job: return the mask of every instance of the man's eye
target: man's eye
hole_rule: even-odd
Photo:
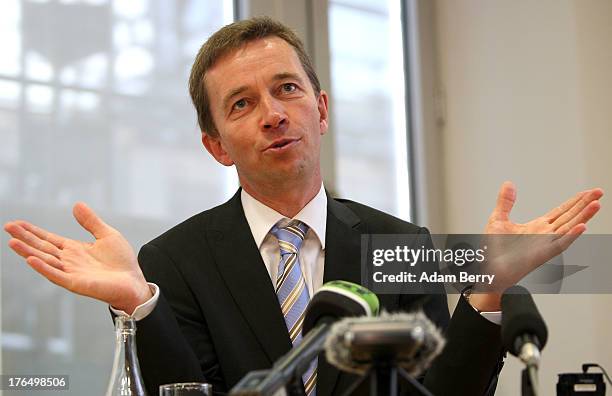
[[[247,104],[246,100],[245,99],[241,99],[234,103],[233,108],[235,110],[241,110],[245,108]]]
[[[282,85],[282,91],[285,93],[291,93],[297,90],[297,88],[295,84],[291,83],[286,83]]]

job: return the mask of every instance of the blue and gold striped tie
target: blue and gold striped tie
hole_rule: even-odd
[[[270,233],[277,237],[279,242],[281,259],[279,264],[276,285],[276,291],[279,302],[293,346],[298,346],[302,339],[302,328],[305,311],[309,301],[309,293],[300,266],[298,253],[309,227],[298,220],[294,220],[282,228],[276,225],[271,229]],[[302,378],[305,386],[306,395],[315,396],[316,376],[316,368],[317,362],[315,358]]]

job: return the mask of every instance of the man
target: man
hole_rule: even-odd
[[[116,313],[133,314],[138,321],[138,353],[149,393],[156,394],[159,383],[204,380],[212,383],[216,391],[225,392],[250,370],[267,368],[299,341],[299,311],[292,310],[304,296],[307,300],[326,281],[338,279],[360,282],[360,235],[371,233],[424,233],[428,231],[357,203],[328,198],[323,190],[320,168],[320,138],[328,129],[328,99],[298,38],[284,26],[266,18],[257,18],[228,25],[213,35],[198,53],[190,80],[190,92],[197,111],[204,146],[218,162],[226,166],[235,165],[242,188],[227,203],[194,216],[142,247],[137,260],[127,241],[83,203],[73,207],[76,220],[97,239],[93,244],[66,239],[23,221],[7,223],[5,228],[13,237],[8,244],[35,269],[51,281],[74,292],[108,302]],[[478,395],[487,392],[497,371],[501,350],[498,325],[484,318],[478,311],[500,311],[499,294],[484,293],[461,299],[450,323],[444,295],[433,295],[422,306],[430,318],[447,330],[448,344],[426,375],[425,384],[437,395]],[[523,225],[511,223],[508,216],[516,198],[512,183],[503,184],[496,205],[487,225],[487,233],[559,234],[558,245],[565,248],[586,229],[584,224],[597,213],[602,190],[595,189],[583,192],[543,216]],[[321,395],[342,394],[355,378],[335,371],[322,357],[304,381],[307,392]],[[412,295],[380,295],[382,305],[389,310],[412,309],[420,298]],[[514,264],[512,269],[500,269],[510,285],[544,261]],[[294,273],[297,281],[288,298],[281,290]],[[289,245],[283,233],[299,237]]]

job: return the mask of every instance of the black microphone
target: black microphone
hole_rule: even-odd
[[[540,362],[540,353],[546,344],[548,335],[547,327],[535,304],[531,295],[528,290],[521,286],[513,286],[505,291],[501,299],[502,313],[501,332],[502,342],[505,348],[512,354],[517,357],[529,367],[538,367]]]
[[[310,364],[322,350],[332,323],[343,317],[367,316],[378,315],[379,303],[377,296],[367,289],[359,285],[344,281],[333,281],[325,284],[315,293],[306,309],[303,327],[303,338],[300,344],[292,349],[277,361],[270,370],[260,370],[250,372],[231,389],[229,394],[236,396],[263,396],[272,395],[280,389],[297,380],[301,382],[301,376],[308,368]]]

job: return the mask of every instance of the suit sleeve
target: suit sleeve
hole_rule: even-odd
[[[446,344],[442,352],[434,361],[428,370],[424,379],[424,385],[435,395],[469,396],[492,395],[495,389],[497,378],[502,365],[503,350],[501,343],[500,326],[489,321],[472,308],[465,299],[461,296],[449,323],[448,316],[447,300],[443,290],[433,290],[423,307],[424,311],[432,321],[445,331]],[[423,228],[423,234],[426,234],[426,244],[428,248],[434,248],[428,231]]]
[[[138,260],[146,279],[150,282],[156,283],[160,288],[160,297],[154,310],[145,318],[138,322],[137,345],[139,360],[145,383],[149,394],[158,394],[158,388],[160,384],[179,382],[210,382],[216,392],[226,392],[224,380],[221,375],[217,358],[206,321],[202,316],[197,302],[175,263],[157,246],[150,243],[143,246],[139,253]]]
[[[437,396],[451,395],[456,396],[467,396],[488,395],[494,392],[498,374],[501,369],[503,352],[501,345],[500,332],[500,327],[484,318],[470,306],[468,302],[462,297],[458,303],[445,334],[447,342],[440,356],[436,358],[428,371],[424,382],[425,386]]]

